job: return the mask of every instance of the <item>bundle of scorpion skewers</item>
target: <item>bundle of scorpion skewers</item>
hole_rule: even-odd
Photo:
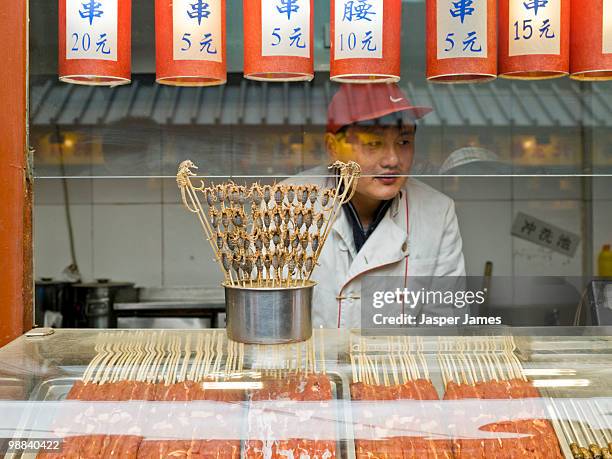
[[[191,182],[195,175],[191,170],[198,168],[188,160],[181,163],[177,175],[177,181],[184,205],[197,216],[206,237],[209,241],[225,277],[225,285],[248,287],[271,287],[278,288],[305,285],[309,279],[341,206],[352,197],[360,171],[359,164],[336,162],[330,168],[337,172],[336,188],[322,189],[315,185],[272,184],[263,186],[257,183],[247,186],[229,182],[206,186],[201,179],[198,186]]]

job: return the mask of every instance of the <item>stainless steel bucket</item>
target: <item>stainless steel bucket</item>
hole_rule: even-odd
[[[303,286],[276,288],[261,288],[224,285],[227,317],[227,329],[228,337],[232,340],[245,343],[268,344],[277,344],[297,342],[309,339],[312,334],[312,325],[311,316],[313,288],[316,284],[310,281]]]

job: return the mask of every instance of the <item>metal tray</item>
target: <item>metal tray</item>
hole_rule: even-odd
[[[330,380],[332,393],[332,400],[339,402],[336,406],[338,411],[336,414],[336,458],[341,459],[355,459],[354,438],[352,420],[352,416],[350,408],[350,394],[348,381],[344,373],[334,366],[330,369],[328,365],[326,373]],[[241,443],[241,457],[245,458],[246,441],[243,439]],[[248,431],[245,424],[244,432]]]
[[[335,369],[325,372],[330,379],[332,391],[332,399],[340,402],[337,406],[338,410],[336,428],[336,457],[340,459],[355,459],[354,440],[350,409],[346,409],[350,400],[349,386],[343,373]],[[32,391],[29,401],[58,401],[65,400],[71,388],[81,378],[74,375],[49,379],[42,382]],[[32,418],[33,414],[31,409],[26,409],[16,434],[14,438],[39,438],[43,435],[35,435],[26,427],[32,424]],[[4,456],[8,459],[35,458],[37,453],[30,452],[26,453],[11,453]],[[244,457],[246,443],[243,437],[241,441],[241,457]],[[247,432],[246,416],[241,431]]]

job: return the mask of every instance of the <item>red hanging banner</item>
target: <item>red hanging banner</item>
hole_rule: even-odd
[[[612,0],[573,0],[571,16],[571,78],[585,81],[612,80]]]
[[[475,0],[467,2],[458,2],[454,0],[426,0],[427,79],[432,82],[445,83],[464,83],[488,81],[497,78],[497,69],[496,0]]]
[[[312,0],[243,0],[244,28],[244,76],[248,79],[264,81],[310,81],[314,76],[313,41],[314,8]]]
[[[161,84],[177,86],[208,86],[226,83],[225,0],[156,0],[155,7],[156,55],[156,81]]]
[[[112,86],[131,83],[131,0],[59,0],[59,79],[64,82],[78,84]]]
[[[331,25],[330,76],[332,81],[348,83],[385,83],[400,81],[401,47],[401,0],[331,0],[330,21]]]
[[[570,12],[570,0],[499,0],[499,76],[504,78],[521,79],[543,79],[561,77],[569,74]]]

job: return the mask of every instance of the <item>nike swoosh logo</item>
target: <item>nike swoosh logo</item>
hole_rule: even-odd
[[[391,96],[390,97],[391,102],[396,103],[402,101],[403,99],[402,97],[396,98],[395,98]]]

